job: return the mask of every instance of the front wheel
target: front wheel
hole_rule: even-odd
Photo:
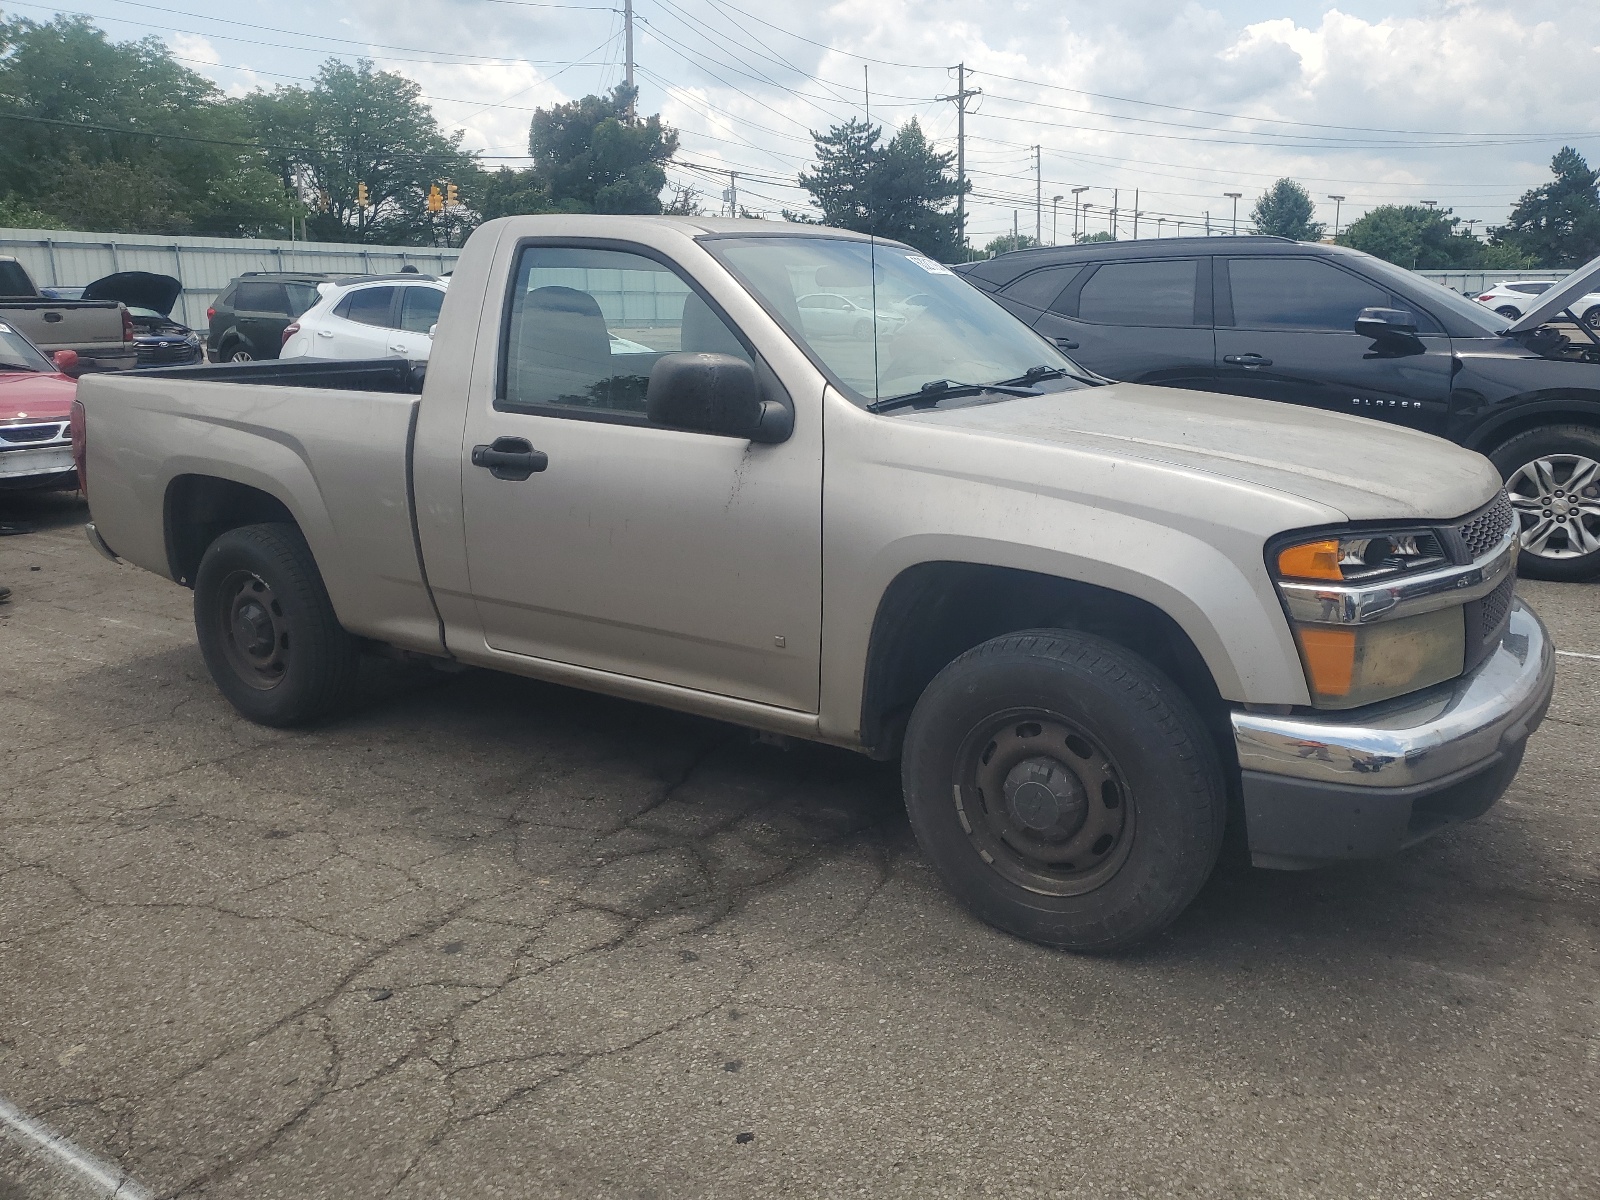
[[[1587,310],[1583,315],[1582,319],[1589,327],[1596,330],[1600,330],[1600,305],[1597,305]]]
[[[246,718],[270,726],[294,726],[330,712],[347,701],[357,677],[358,644],[339,624],[311,552],[298,528],[290,524],[274,523],[240,527],[220,535],[205,552],[195,578],[194,615],[201,651],[214,682],[233,706]]]
[[[1173,683],[1143,659],[1104,639],[1062,630],[1038,630],[995,638],[962,655],[939,674],[919,698],[907,730],[901,767],[907,807],[918,841],[948,886],[981,919],[1032,941],[1078,951],[1108,951],[1132,944],[1162,929],[1179,915],[1203,886],[1219,855],[1226,813],[1225,786],[1218,758],[1198,713]]]
[[[1497,313],[1503,317],[1514,321],[1520,319],[1522,314],[1514,307],[1508,305],[1500,307],[1496,309]]]
[[[1520,525],[1521,550],[1518,573],[1534,578],[1564,581],[1584,580],[1600,574],[1600,430],[1580,425],[1555,425],[1536,428],[1514,436],[1488,455],[1503,477]]]

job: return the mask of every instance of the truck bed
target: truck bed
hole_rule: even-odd
[[[19,331],[48,356],[59,350],[70,349],[79,354],[86,369],[120,369],[135,366],[136,353],[132,343],[124,339],[123,305],[116,301],[68,301],[37,297],[0,297],[0,319]]]

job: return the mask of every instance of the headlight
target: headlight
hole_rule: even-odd
[[[1318,708],[1349,709],[1417,690],[1459,676],[1465,664],[1465,620],[1460,600],[1449,594],[1453,582],[1438,579],[1451,571],[1451,559],[1438,535],[1429,529],[1358,532],[1292,542],[1268,555],[1300,649],[1313,704]],[[1425,611],[1408,613],[1405,606],[1413,589],[1426,591]]]
[[[1352,535],[1301,542],[1284,547],[1277,554],[1278,573],[1283,579],[1359,582],[1377,581],[1445,565],[1449,560],[1436,534],[1429,529]]]

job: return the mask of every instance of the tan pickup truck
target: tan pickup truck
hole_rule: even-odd
[[[60,351],[74,352],[77,361],[70,373],[132,369],[137,364],[133,321],[126,307],[118,301],[64,300],[43,296],[24,267],[13,257],[0,255],[0,318],[24,335],[51,359]]]
[[[1101,950],[1146,937],[1182,912],[1211,873],[1229,819],[1241,824],[1257,865],[1287,869],[1389,852],[1486,810],[1506,788],[1551,697],[1553,651],[1539,619],[1513,596],[1517,522],[1487,459],[1413,430],[1260,400],[1108,382],[1084,370],[947,269],[904,246],[819,227],[689,218],[553,216],[495,220],[470,236],[436,325],[430,362],[266,362],[85,378],[74,433],[100,550],[192,588],[199,645],[217,686],[247,718],[280,726],[321,718],[346,702],[363,648],[506,671],[704,714],[757,729],[900,760],[911,823],[928,857],[955,893],[985,920],[1050,945]]]

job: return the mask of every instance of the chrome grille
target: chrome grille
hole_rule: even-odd
[[[1502,491],[1492,503],[1457,528],[1470,560],[1475,560],[1491,550],[1500,543],[1515,520],[1514,511],[1507,495]]]
[[[53,441],[64,440],[68,437],[68,422],[58,421],[45,424],[35,424],[0,426],[0,443],[19,446],[36,444]]]

